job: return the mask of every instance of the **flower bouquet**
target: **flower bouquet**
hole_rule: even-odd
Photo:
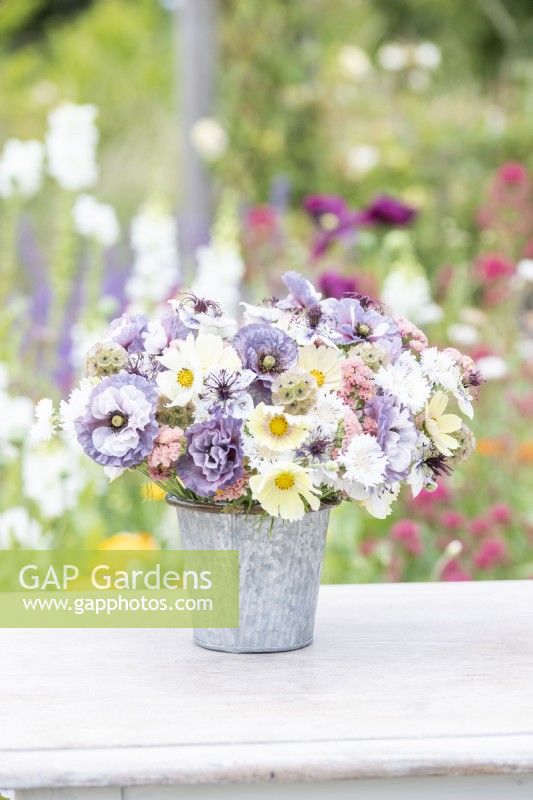
[[[126,314],[111,323],[106,339],[92,348],[87,357],[87,375],[62,408],[62,418],[88,456],[103,467],[110,479],[128,469],[137,468],[166,489],[168,501],[178,507],[182,540],[188,549],[240,549],[241,627],[232,631],[198,630],[195,638],[208,647],[235,650],[277,650],[303,646],[311,641],[321,561],[330,507],[342,500],[354,499],[375,516],[386,517],[404,482],[416,494],[431,487],[472,451],[474,437],[459,415],[446,412],[451,400],[465,416],[472,417],[472,400],[480,380],[472,361],[455,350],[430,348],[425,334],[406,319],[389,317],[379,303],[362,295],[323,300],[310,282],[293,271],[282,277],[289,293],[284,299],[273,298],[256,307],[243,302],[244,322],[239,329],[217,304],[186,292],[170,303],[171,308],[162,318],[150,321],[143,315]]]

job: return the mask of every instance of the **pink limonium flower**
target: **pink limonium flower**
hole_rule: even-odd
[[[226,502],[236,500],[241,497],[246,493],[248,484],[249,476],[245,473],[233,483],[216,491],[214,497],[215,501],[220,502]]]
[[[409,347],[409,349],[418,354],[428,347],[428,340],[425,334],[412,323],[408,320],[402,317],[397,317],[394,320],[398,327],[402,340],[403,345]]]
[[[349,408],[345,408],[344,415],[344,430],[343,451],[346,450],[350,442],[355,436],[359,435],[364,431],[355,413]]]
[[[375,393],[374,375],[370,368],[368,368],[360,357],[354,355],[341,362],[342,380],[342,384],[339,394],[342,400],[354,411],[356,411],[368,402]]]
[[[496,523],[505,526],[511,523],[512,517],[512,513],[510,508],[507,504],[503,503],[499,503],[492,506],[489,510],[489,514],[492,519]]]
[[[497,566],[505,564],[507,560],[507,547],[505,542],[501,536],[492,536],[485,539],[482,543],[479,549],[474,556],[474,564],[481,570],[489,570]]]
[[[169,477],[172,473],[174,465],[181,454],[185,440],[183,432],[180,428],[174,428],[163,425],[160,428],[154,443],[154,449],[147,459],[150,477],[154,479]]]
[[[463,568],[457,559],[453,559],[446,564],[441,574],[441,580],[453,582],[462,581],[468,581],[472,580],[472,576]]]
[[[408,552],[413,555],[418,556],[422,553],[423,547],[421,538],[419,525],[414,520],[408,519],[403,519],[398,521],[392,526],[391,533],[391,539],[402,544]]]

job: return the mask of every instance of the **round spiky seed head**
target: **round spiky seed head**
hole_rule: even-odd
[[[158,407],[156,414],[156,420],[161,425],[166,425],[170,427],[184,429],[193,423],[194,417],[194,407],[192,403],[189,403],[185,406],[168,406],[169,399],[162,396],[159,400]]]
[[[86,360],[86,372],[89,377],[102,377],[116,373],[125,368],[128,362],[128,353],[121,345],[113,342],[106,343],[97,343],[89,350]]]
[[[292,370],[278,376],[274,381],[272,387],[272,401],[274,405],[282,405],[287,412],[296,415],[307,413],[316,402],[317,392],[317,384],[314,378],[302,370]]]

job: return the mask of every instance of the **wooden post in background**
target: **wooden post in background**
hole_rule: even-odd
[[[218,47],[217,20],[217,0],[181,0],[177,4],[176,18],[178,47],[177,68],[180,91],[179,106],[181,136],[180,225],[180,237],[183,256],[189,262],[197,247],[207,241],[213,213],[213,201],[212,182],[209,170],[192,145],[190,134],[193,124],[199,119],[212,116],[215,108],[215,90]]]

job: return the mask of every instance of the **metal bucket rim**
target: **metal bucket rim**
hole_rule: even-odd
[[[255,506],[249,509],[241,511],[227,511],[227,505],[223,504],[219,506],[179,498],[171,493],[166,493],[165,498],[168,505],[188,510],[194,510],[205,513],[218,514],[223,514],[237,516],[255,515],[258,516],[270,516],[262,508]],[[341,500],[321,504],[317,512],[311,511],[305,513],[318,513],[319,511],[330,510],[339,505]]]

